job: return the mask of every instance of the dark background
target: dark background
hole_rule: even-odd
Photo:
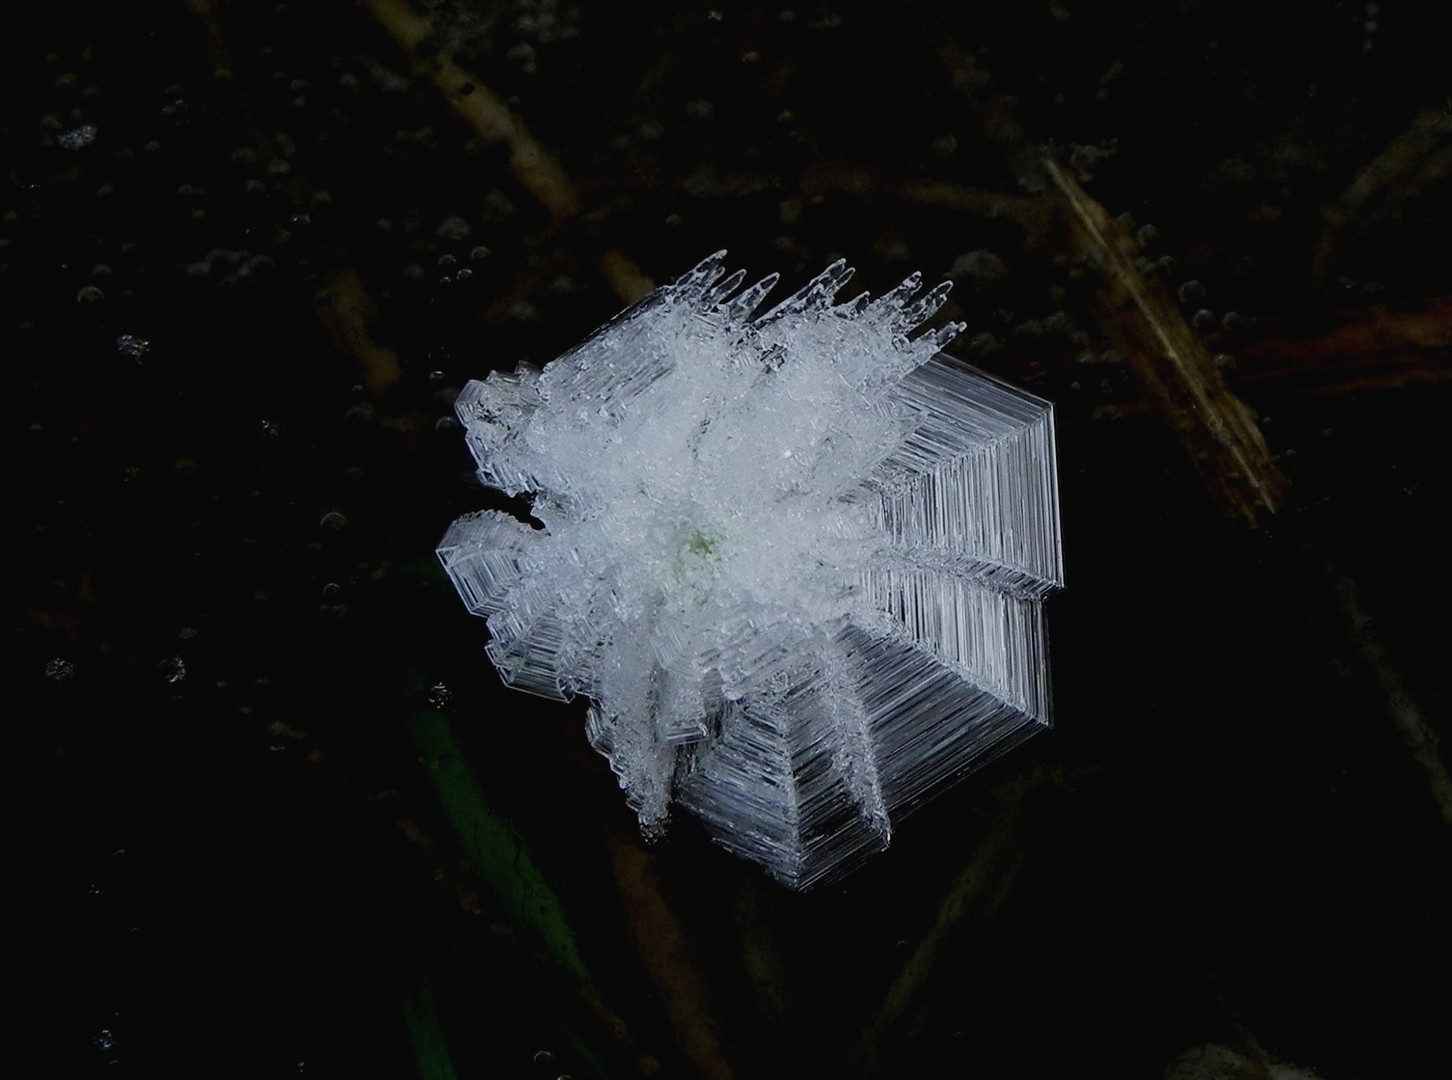
[[[12,880],[36,911],[13,930],[42,960],[21,982],[41,1019],[12,1045],[40,1054],[42,1075],[467,1076],[1402,1076],[1445,1062],[1452,1004],[1452,798],[1447,789],[1447,433],[1452,345],[1452,88],[1432,5],[1331,3],[733,4],[182,0],[31,5],[0,36],[0,348],[13,378],[15,750],[17,847],[28,856]],[[647,847],[572,707],[503,692],[431,550],[453,516],[499,501],[476,485],[449,403],[465,379],[559,354],[626,303],[722,246],[753,274],[779,269],[793,288],[841,254],[875,293],[916,269],[958,285],[945,316],[969,323],[951,351],[1057,402],[1069,590],[1050,603],[1058,728],[966,782],[901,828],[892,849],[842,885],[794,896],[713,847],[685,820]],[[1231,392],[1253,410],[1288,492],[1278,511],[1238,516],[1213,498],[1172,416],[1124,352],[1132,325],[1046,180],[1043,160],[1056,161],[1136,244],[1135,272],[1191,330]]]

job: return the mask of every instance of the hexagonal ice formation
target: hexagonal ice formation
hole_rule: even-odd
[[[718,842],[796,888],[838,876],[887,844],[900,819],[951,782],[1049,724],[1048,680],[1041,601],[1063,583],[1051,406],[940,353],[961,326],[907,337],[944,302],[947,283],[921,294],[916,274],[883,298],[832,302],[852,272],[839,262],[766,314],[753,318],[776,276],[742,290],[743,273],[726,276],[719,253],[620,316],[543,370],[525,367],[468,384],[456,406],[484,483],[531,500],[531,524],[492,510],[456,520],[439,547],[440,558],[470,611],[488,618],[488,653],[506,684],[551,698],[590,697],[587,735],[611,764],[648,833],[661,829],[672,802],[694,813]]]

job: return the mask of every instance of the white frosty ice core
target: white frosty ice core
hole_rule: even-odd
[[[488,618],[488,653],[506,684],[550,698],[590,697],[587,736],[607,758],[647,832],[659,831],[673,802],[695,814],[716,840],[796,888],[837,876],[886,844],[900,819],[949,783],[1049,724],[1047,668],[1040,602],[1063,583],[1051,406],[940,353],[961,325],[908,337],[944,303],[947,282],[923,293],[917,274],[881,299],[832,302],[852,272],[840,261],[765,315],[754,317],[777,275],[742,290],[744,273],[725,274],[722,251],[625,312],[542,370],[526,366],[467,384],[456,406],[484,483],[530,499],[535,526],[494,510],[466,515],[449,528],[438,554],[470,611]]]

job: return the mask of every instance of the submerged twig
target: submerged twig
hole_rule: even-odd
[[[450,56],[439,56],[427,72],[451,109],[488,142],[503,142],[508,146],[510,169],[518,182],[559,220],[576,214],[581,201],[563,168],[494,92],[464,71]],[[405,52],[418,61],[418,50],[434,29],[433,21],[404,0],[359,0]]]
[[[1310,276],[1313,284],[1324,284],[1335,264],[1338,249],[1346,233],[1369,219],[1378,201],[1399,215],[1402,205],[1424,194],[1437,183],[1452,175],[1452,116],[1445,111],[1433,109],[1419,113],[1407,130],[1398,135],[1369,163],[1358,171],[1354,179],[1335,201],[1323,210],[1324,227],[1313,249]]]
[[[451,110],[487,142],[505,144],[509,151],[509,168],[516,181],[549,212],[557,228],[576,216],[582,208],[582,199],[564,167],[493,91],[464,69],[451,56],[441,55],[425,64],[418,51],[435,27],[433,21],[403,0],[359,0],[404,51],[424,70]],[[607,250],[599,256],[599,270],[620,298],[630,303],[640,300],[655,287],[650,278],[619,250]]]
[[[1452,381],[1452,299],[1440,298],[1419,305],[1394,307],[1380,304],[1329,313],[1325,320],[1304,325],[1270,324],[1237,354],[1237,383],[1274,382],[1278,388],[1294,388],[1306,393],[1321,394],[1367,389],[1391,389]]]
[[[697,1072],[708,1080],[731,1080],[735,1075],[716,1016],[711,994],[702,968],[694,958],[689,932],[660,887],[654,860],[636,837],[625,838],[608,827],[603,830],[630,930],[648,974],[660,991],[670,1023]]]
[[[836,164],[817,164],[802,172],[798,187],[804,196],[884,196],[935,209],[1014,221],[1029,227],[1037,227],[1047,216],[1044,201],[1037,197],[973,187],[960,183],[912,180],[860,167]]]
[[[1041,770],[1035,768],[1003,784],[991,827],[978,844],[970,861],[955,877],[940,903],[932,926],[923,937],[890,986],[875,1018],[864,1031],[864,1049],[870,1057],[880,1055],[885,1041],[919,1005],[926,990],[944,960],[951,942],[983,934],[1010,893],[1024,857],[1021,832],[1023,799],[1045,778]]]
[[[323,293],[324,299],[317,307],[319,317],[341,352],[354,357],[362,370],[363,383],[375,397],[381,397],[402,378],[402,371],[396,351],[373,340],[369,327],[378,321],[377,306],[357,272],[350,267],[341,270],[329,281]]]
[[[1171,424],[1217,502],[1229,514],[1253,526],[1281,506],[1288,482],[1274,463],[1252,411],[1230,391],[1207,348],[1187,324],[1169,296],[1139,273],[1133,262],[1134,242],[1127,232],[1056,163],[1046,159],[1044,169],[1064,201],[1068,221],[1104,283],[1103,329],[1116,338],[1147,398]]]
[[[1452,830],[1452,774],[1440,756],[1438,735],[1390,662],[1385,648],[1369,631],[1370,616],[1363,610],[1354,581],[1345,575],[1335,575],[1333,585],[1362,661],[1372,672],[1383,694],[1387,713],[1402,740],[1426,778],[1429,791],[1445,824]]]
[[[1230,392],[1212,358],[1168,296],[1141,276],[1133,262],[1134,241],[1064,168],[1047,155],[1013,115],[1014,98],[997,91],[973,54],[960,47],[935,16],[914,5],[916,18],[930,38],[931,45],[978,116],[984,135],[999,148],[1010,171],[1027,192],[1056,192],[1065,205],[1068,222],[1089,257],[1102,273],[1108,308],[1101,313],[1104,330],[1117,339],[1151,404],[1169,420],[1216,500],[1227,513],[1253,526],[1281,506],[1288,483],[1274,464],[1251,410]]]

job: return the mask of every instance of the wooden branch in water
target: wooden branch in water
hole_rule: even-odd
[[[1452,300],[1441,298],[1412,305],[1373,304],[1308,318],[1269,317],[1257,320],[1256,336],[1236,351],[1229,380],[1237,386],[1251,386],[1300,397],[1327,397],[1348,393],[1398,390],[1452,383]],[[1150,415],[1155,411],[1143,400],[1100,405],[1092,411],[1093,421],[1112,421]],[[1073,423],[1073,414],[1066,414],[1064,422]]]
[[[888,989],[876,1015],[865,1028],[861,1047],[866,1075],[877,1075],[893,1038],[899,1038],[921,1009],[952,950],[980,940],[988,931],[1011,891],[1024,859],[1024,801],[1048,776],[1042,768],[1035,767],[1004,780],[996,791],[990,826],[976,843],[971,858],[955,876],[939,905],[932,925],[919,942]]]
[[[1162,289],[1144,278],[1135,267],[1133,238],[1060,165],[1043,155],[1042,148],[1014,118],[1012,97],[995,91],[992,80],[969,51],[962,49],[925,5],[909,3],[915,21],[977,114],[985,136],[999,147],[1011,172],[1028,192],[1058,193],[1070,228],[1090,261],[1102,274],[1103,288],[1097,292],[1100,323],[1127,357],[1148,402],[1170,422],[1214,498],[1226,513],[1254,526],[1281,506],[1288,483],[1274,464],[1252,411],[1232,394],[1206,348]]]
[[[1369,629],[1371,619],[1362,606],[1354,581],[1348,576],[1333,573],[1332,585],[1363,664],[1371,671],[1383,695],[1387,714],[1401,739],[1425,777],[1429,794],[1444,824],[1452,830],[1452,775],[1440,754],[1438,734],[1404,684],[1399,674],[1390,661],[1386,648]]]
[[[508,144],[510,168],[517,181],[558,220],[573,216],[579,210],[579,197],[563,168],[496,94],[465,72],[451,57],[441,55],[425,70],[452,110],[487,142]],[[412,59],[420,61],[419,49],[434,29],[433,21],[404,0],[358,0]]]
[[[583,201],[564,167],[492,90],[445,54],[426,61],[419,51],[435,27],[433,21],[403,0],[358,0],[435,86],[451,110],[486,142],[503,143],[509,148],[509,169],[517,183],[548,211],[557,227],[578,215]],[[655,284],[634,262],[617,250],[608,250],[599,255],[599,270],[622,300],[632,303],[646,296]]]
[[[817,163],[803,171],[799,180],[799,188],[805,196],[857,197],[868,196],[888,197],[926,207],[990,218],[1003,218],[1035,229],[1047,216],[1042,198],[1015,193],[1006,193],[954,183],[910,180],[890,173],[850,165]]]
[[[340,271],[328,281],[317,307],[318,316],[341,352],[354,357],[360,366],[363,383],[375,398],[381,398],[397,384],[403,375],[396,351],[373,340],[370,328],[379,318],[376,304],[357,272],[350,267]]]
[[[1324,284],[1332,274],[1343,239],[1369,227],[1379,215],[1402,212],[1401,207],[1421,198],[1452,174],[1452,115],[1441,109],[1430,109],[1418,115],[1407,130],[1396,137],[1366,166],[1356,171],[1356,176],[1339,198],[1323,209],[1324,227],[1313,249],[1310,276],[1313,283]]]
[[[659,884],[655,862],[636,835],[622,835],[608,825],[603,829],[628,926],[647,973],[660,991],[661,1000],[672,1027],[692,1065],[703,1080],[732,1080],[736,1075],[720,1025],[709,980],[693,951],[690,932]]]
[[[1393,306],[1381,304],[1331,312],[1325,318],[1312,321],[1260,321],[1258,336],[1237,353],[1236,383],[1245,384],[1270,383],[1305,393],[1324,394],[1366,389],[1391,389],[1452,381],[1452,300],[1445,297],[1414,305]]]
[[[1274,463],[1253,412],[1230,391],[1209,352],[1161,287],[1143,277],[1134,265],[1135,244],[1129,234],[1057,164],[1048,159],[1043,167],[1063,200],[1066,219],[1092,265],[1099,270],[1103,284],[1098,303],[1101,328],[1112,337],[1127,358],[1147,400],[1171,424],[1210,491],[1225,512],[1254,527],[1281,506],[1288,483]]]

